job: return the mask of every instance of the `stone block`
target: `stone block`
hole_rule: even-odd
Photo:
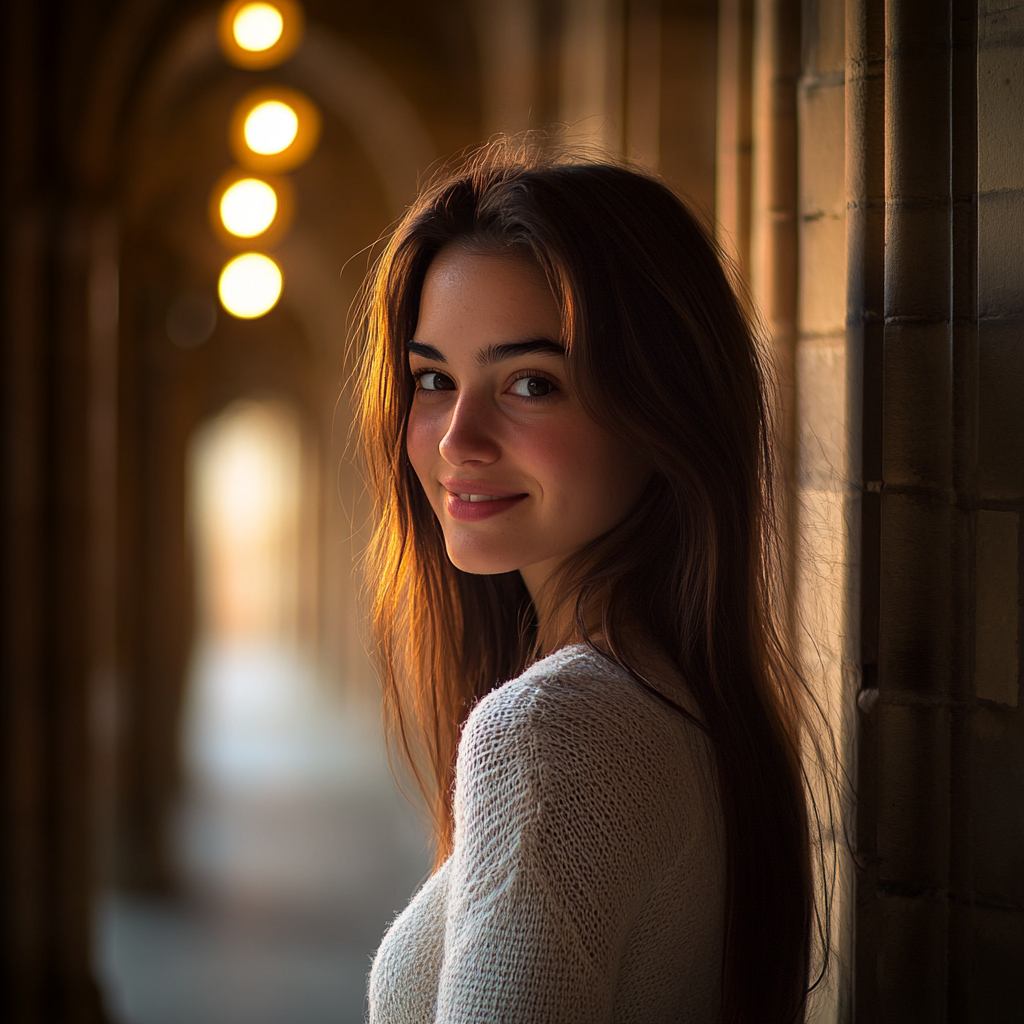
[[[884,688],[940,696],[948,692],[950,673],[950,642],[952,626],[950,549],[951,545],[951,511],[948,506],[929,501],[918,495],[883,494],[881,504],[881,561],[879,619],[879,653],[880,685]]]
[[[844,216],[820,212],[802,215],[800,226],[801,259],[803,270],[799,282],[800,329],[802,334],[816,336],[842,334],[845,328],[847,296],[846,226]]]
[[[1018,188],[1011,191],[979,193],[978,208],[978,309],[982,319],[1024,317],[1024,211],[1024,189]]]
[[[1016,707],[1018,697],[1019,543],[1019,516],[1013,512],[978,510],[976,531],[975,638],[974,687],[976,696]]]
[[[800,132],[803,143],[800,152],[800,171],[801,211],[804,216],[820,212],[830,216],[842,217],[846,205],[845,182],[845,90],[842,82],[826,79],[822,85],[817,82],[802,82],[799,103]]]
[[[879,938],[877,950],[878,1012],[877,1024],[933,1024],[946,1020],[945,992],[946,946],[948,929],[946,899],[939,896],[890,895],[881,895],[879,910]]]
[[[1020,755],[1024,746],[1024,718],[1018,713],[990,706],[978,708],[971,720],[971,838],[973,883],[979,899],[1020,906],[1024,905],[1024,758]]]
[[[1008,4],[1003,0],[985,0],[980,5],[977,78],[978,102],[978,164],[979,190],[986,191],[1024,188],[1024,147],[1020,144],[1024,136],[1024,51],[1020,45],[1024,34],[1024,7]]]
[[[1024,317],[1014,320],[984,321],[978,325],[978,353],[979,397],[978,408],[978,484],[981,500],[1024,502]]]
[[[947,178],[944,193],[922,198],[886,195],[885,314],[887,319],[897,317],[903,320],[941,320],[948,317],[950,301],[950,238],[952,217]]]
[[[845,336],[800,341],[797,347],[797,407],[800,454],[799,463],[800,487],[833,490],[841,487],[848,474],[846,397],[847,377]]]
[[[880,887],[897,886],[914,891],[940,890],[945,887],[948,873],[949,797],[949,716],[945,708],[924,704],[888,704],[884,690],[882,698],[872,714],[877,716],[879,785],[876,826]]]
[[[886,324],[884,341],[883,422],[883,479],[887,487],[931,488],[943,494],[951,488],[952,388],[950,358],[951,332],[949,323],[910,323]]]

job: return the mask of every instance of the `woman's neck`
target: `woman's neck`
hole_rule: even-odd
[[[582,641],[584,636],[576,619],[576,611],[578,594],[558,594],[558,582],[552,570],[541,573],[536,565],[520,571],[533,603],[537,621],[538,649],[543,656],[566,645]],[[588,635],[590,631],[590,621],[593,617],[588,615]]]
[[[606,635],[613,630],[616,638],[630,645],[642,632],[630,616],[627,621],[607,622],[606,595],[602,593],[593,594],[583,611],[583,621],[579,619],[577,607],[579,598],[578,589],[560,593],[560,581],[554,570],[542,575],[534,571],[536,566],[520,571],[532,599],[537,619],[538,653],[543,656],[568,645],[587,642],[611,653],[611,637]]]

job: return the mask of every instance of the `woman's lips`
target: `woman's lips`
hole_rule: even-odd
[[[454,520],[461,522],[473,522],[482,520],[508,510],[528,496],[526,494],[512,495],[507,497],[482,495],[478,493],[460,494],[447,491],[444,501],[446,514]],[[467,497],[477,500],[466,500]]]

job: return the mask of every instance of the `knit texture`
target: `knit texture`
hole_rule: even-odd
[[[710,747],[700,728],[645,690],[624,671],[583,646],[573,646],[549,656],[481,700],[468,718],[458,751],[453,854],[428,880],[384,936],[369,977],[370,1024],[503,1024],[713,1022],[717,1020],[724,913],[724,840]],[[650,680],[692,711],[680,679],[663,675]]]

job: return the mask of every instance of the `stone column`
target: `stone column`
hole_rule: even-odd
[[[965,346],[977,384],[977,401],[967,425],[975,431],[978,510],[975,528],[973,654],[966,654],[966,670],[973,675],[973,713],[962,730],[962,747],[972,767],[962,786],[971,811],[961,824],[958,865],[970,899],[958,899],[958,907],[969,909],[970,941],[961,942],[957,951],[971,982],[960,984],[961,998],[976,1020],[1016,1019],[1024,1016],[1024,973],[1020,968],[1024,945],[1024,721],[1020,701],[1022,633],[1022,514],[1024,510],[1024,66],[1024,9],[1018,4],[983,0],[978,4],[977,59],[977,348]],[[970,47],[970,22],[954,24]],[[962,222],[971,226],[965,195]],[[958,163],[966,164],[971,155],[968,149]]]
[[[1024,492],[1024,449],[1021,242],[1024,190],[1020,139],[1024,130],[1024,25],[1013,8],[952,0],[865,0],[852,4],[848,35],[849,90],[850,336],[862,353],[864,512],[862,520],[862,651],[864,679],[859,750],[856,1018],[866,1022],[947,1022],[1018,1019],[1024,1010],[1024,986],[1018,964],[1024,945],[1024,731],[1018,709],[1020,612],[1020,514]],[[884,173],[884,229],[876,200]],[[884,171],[880,173],[877,148],[884,138]]]
[[[90,372],[89,275],[93,215],[63,178],[65,99],[58,84],[68,56],[35,3],[6,4],[0,25],[5,100],[3,130],[7,142],[0,180],[3,234],[0,321],[5,346],[0,351],[0,482],[4,490],[0,513],[0,812],[0,1019],[25,1024],[99,1022],[103,1016],[91,962],[91,907],[93,878],[92,701],[94,567],[91,562],[90,425],[95,406],[95,375]]]
[[[883,319],[884,183],[885,41],[883,0],[850,0],[846,6],[846,196],[848,401],[852,419],[850,434],[851,482],[859,492],[859,517],[855,512],[851,527],[860,537],[852,575],[852,615],[856,618],[860,684],[857,749],[855,849],[857,860],[853,996],[857,1021],[870,1022],[877,1013],[877,954],[879,901],[873,897],[877,852],[875,822],[877,803],[875,706],[878,699],[878,554],[881,482],[880,387]]]

